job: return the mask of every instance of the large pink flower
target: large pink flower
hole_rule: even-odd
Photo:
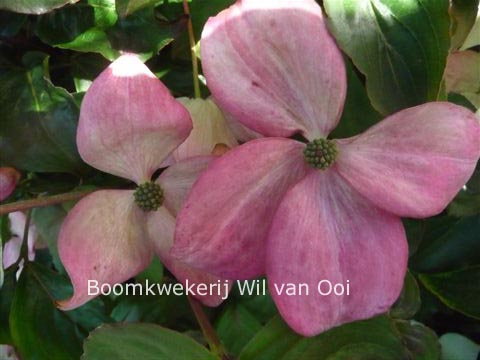
[[[372,316],[387,310],[400,294],[406,269],[408,248],[400,217],[427,217],[440,213],[472,174],[480,153],[480,127],[471,111],[445,102],[430,103],[398,112],[359,135],[348,139],[334,140],[325,139],[340,119],[346,92],[346,77],[342,56],[326,28],[320,7],[312,0],[242,0],[208,21],[203,33],[201,44],[203,66],[209,88],[218,104],[242,123],[267,137],[237,147],[221,158],[214,160],[197,181],[178,217],[173,254],[194,266],[229,278],[250,278],[266,273],[272,295],[281,314],[293,329],[304,335],[313,335],[343,323]],[[322,296],[315,290],[322,279],[335,283],[350,283],[350,296]],[[309,295],[287,296],[276,291],[275,287],[285,283],[309,284]],[[287,137],[300,132],[309,141],[307,145]]]
[[[60,308],[67,310],[77,307],[94,297],[88,294],[88,280],[96,280],[101,285],[122,282],[134,276],[147,267],[154,252],[175,276],[184,283],[187,278],[192,283],[217,283],[218,278],[207,273],[192,269],[168,254],[172,245],[176,214],[186,195],[199,173],[207,167],[212,157],[197,157],[180,162],[164,171],[157,180],[152,181],[152,176],[165,160],[188,136],[192,128],[190,116],[186,109],[172,97],[167,89],[135,55],[124,55],[110,65],[93,83],[83,98],[77,132],[77,141],[79,152],[85,162],[99,169],[134,181],[137,185],[136,190],[99,190],[80,200],[69,213],[61,228],[58,245],[60,257],[74,285],[74,297],[59,303]],[[206,305],[215,306],[221,302],[221,297],[213,294],[198,298]]]

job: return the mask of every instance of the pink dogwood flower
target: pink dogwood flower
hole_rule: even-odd
[[[346,74],[342,55],[327,30],[321,9],[314,0],[241,0],[208,21],[202,34],[201,47],[203,66],[208,85],[217,104],[247,126],[266,137],[239,146],[212,162],[193,187],[178,217],[172,254],[193,266],[227,278],[246,279],[266,274],[271,293],[281,315],[296,332],[310,336],[347,322],[367,318],[386,311],[397,298],[401,290],[407,265],[408,247],[400,217],[424,218],[440,213],[471,176],[480,155],[480,126],[473,114],[464,108],[445,102],[433,102],[399,111],[355,137],[335,140],[326,138],[340,120],[346,93]],[[322,296],[317,290],[319,282],[325,279],[334,284],[350,284],[349,294]],[[280,290],[283,284],[307,284],[310,292],[291,296]],[[308,141],[308,145],[287,137],[301,133]]]
[[[170,257],[169,252],[173,239],[175,216],[187,193],[198,175],[210,163],[211,157],[197,157],[180,162],[164,171],[157,180],[152,181],[152,176],[165,160],[188,136],[192,128],[192,121],[186,109],[170,95],[168,90],[135,55],[127,54],[122,56],[110,65],[92,84],[82,102],[77,133],[77,143],[79,152],[84,161],[97,169],[131,180],[137,184],[136,190],[99,190],[80,200],[70,212],[62,225],[58,240],[59,255],[73,284],[74,293],[71,298],[58,303],[59,307],[65,310],[76,308],[94,297],[88,290],[89,280],[96,280],[100,284],[114,284],[123,282],[139,273],[150,264],[154,252],[168,269],[182,282],[189,278],[190,283],[217,283],[220,279],[207,273],[195,270]],[[221,302],[221,296],[212,293],[198,298],[206,305],[215,306]]]

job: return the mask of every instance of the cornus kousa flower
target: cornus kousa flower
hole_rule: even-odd
[[[220,279],[207,273],[191,269],[180,261],[172,259],[168,253],[172,244],[176,213],[195,179],[210,161],[211,157],[197,157],[178,163],[164,171],[156,181],[152,181],[152,176],[162,163],[188,136],[192,128],[192,122],[186,109],[170,95],[168,90],[136,56],[130,54],[122,56],[110,65],[92,84],[82,102],[77,133],[77,143],[79,152],[84,161],[100,170],[131,180],[137,184],[136,190],[99,190],[79,201],[69,213],[62,226],[59,236],[59,255],[73,283],[74,293],[70,299],[59,302],[59,307],[66,310],[78,307],[93,297],[88,290],[89,280],[96,280],[101,285],[123,282],[140,272],[149,265],[153,253],[157,254],[167,268],[181,281],[188,280],[192,283],[217,283]],[[221,296],[213,293],[199,298],[204,304],[214,306],[221,302]]]
[[[178,218],[172,255],[180,257],[191,265],[228,278],[252,278],[266,273],[273,298],[282,316],[294,330],[305,335],[314,335],[345,322],[367,318],[387,310],[400,294],[407,265],[407,241],[400,217],[424,218],[440,213],[472,174],[480,154],[480,126],[472,113],[464,108],[444,102],[429,103],[404,110],[390,116],[358,136],[346,139],[328,139],[328,135],[339,121],[346,93],[346,76],[342,56],[328,32],[319,6],[312,0],[242,0],[208,21],[202,35],[201,46],[203,66],[209,87],[218,105],[247,126],[266,137],[238,146],[212,162],[193,187]],[[317,289],[321,280],[350,285],[349,295],[322,295]],[[289,297],[281,287],[287,284],[307,284],[309,291]],[[299,133],[309,140],[307,144],[287,138]]]

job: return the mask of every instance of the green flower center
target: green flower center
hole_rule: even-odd
[[[153,182],[145,182],[137,187],[134,192],[134,196],[135,202],[143,211],[154,211],[158,209],[163,203],[164,199],[164,194],[162,188],[157,184]]]
[[[333,164],[338,154],[338,151],[334,140],[328,140],[323,138],[319,138],[312,141],[307,144],[304,150],[304,154],[305,160],[309,165],[317,169],[325,170]]]

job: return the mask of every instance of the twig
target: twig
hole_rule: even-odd
[[[202,306],[197,300],[190,296],[187,296],[189,302],[196,319],[199,324],[203,334],[212,352],[219,356],[223,360],[230,360],[214,329],[202,308]]]
[[[0,216],[6,214],[17,211],[27,210],[32,208],[49,206],[73,200],[79,199],[85,196],[94,191],[95,190],[87,190],[89,191],[72,192],[49,196],[45,197],[41,197],[34,199],[24,200],[12,203],[9,203],[4,205],[0,205]]]
[[[188,0],[183,0],[183,6],[185,14],[188,15],[188,25],[187,25],[189,40],[191,51],[192,70],[193,74],[193,80],[194,92],[195,98],[201,98],[201,94],[198,76],[199,73],[198,68],[198,63],[196,51],[196,46],[195,37],[193,29],[193,25],[188,4]]]

